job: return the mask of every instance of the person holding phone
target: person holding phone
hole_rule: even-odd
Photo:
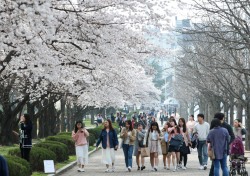
[[[114,164],[115,160],[115,150],[119,149],[118,148],[118,141],[117,134],[112,125],[112,123],[110,119],[104,121],[104,128],[103,128],[99,137],[96,144],[96,148],[98,148],[99,144],[102,143],[102,163],[106,164],[106,168],[105,172],[109,172],[109,166],[112,165],[112,170],[110,171],[114,172],[115,170]]]
[[[20,117],[19,128],[19,133],[18,133],[15,131],[13,131],[14,134],[18,136],[19,136],[20,149],[21,153],[21,157],[29,162],[29,157],[32,146],[32,122],[30,118],[29,114],[25,114]]]
[[[127,120],[125,123],[125,127],[123,128],[122,128],[120,136],[121,137],[123,141],[122,146],[124,154],[125,159],[126,169],[127,171],[131,172],[132,168],[132,163],[133,159],[132,158],[134,145],[136,138],[136,131],[137,130],[133,129],[131,120]]]
[[[72,137],[75,142],[76,155],[77,159],[78,169],[79,172],[85,172],[84,167],[87,163],[88,165],[88,146],[87,137],[89,136],[89,132],[84,128],[84,123],[83,125],[82,121],[78,121],[75,123],[75,127],[73,132],[72,130]]]
[[[239,137],[243,140],[241,141],[244,141],[244,138],[243,138],[246,133],[246,130],[243,126],[242,128],[241,120],[239,119],[235,119],[234,121],[233,130],[235,137]]]

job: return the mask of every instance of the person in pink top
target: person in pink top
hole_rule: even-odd
[[[87,137],[89,136],[89,132],[83,127],[83,125],[82,121],[77,121],[75,125],[75,128],[73,132],[72,130],[72,137],[75,142],[76,153],[78,168],[79,173],[80,172],[85,172],[84,167],[84,165],[88,164],[88,148]]]

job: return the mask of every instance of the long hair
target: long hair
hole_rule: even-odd
[[[113,131],[114,129],[112,125],[112,123],[110,119],[105,120],[109,123],[109,127],[110,131]],[[106,130],[105,124],[103,130]]]
[[[74,129],[75,134],[78,130],[77,125],[79,123],[81,123],[81,128],[83,128],[83,124],[82,121],[76,121]]]
[[[177,124],[176,120],[173,118],[172,118],[168,121],[170,122],[174,122],[175,125],[170,127],[175,127],[178,133],[180,133],[180,129],[178,125]],[[174,133],[174,129],[173,131],[170,133]]]
[[[185,133],[187,128],[186,127],[186,123],[184,118],[181,118],[178,120],[183,122],[183,126],[182,127],[183,129],[183,133]],[[178,126],[181,127],[179,123],[178,122]]]
[[[170,122],[174,122],[175,126],[177,126],[177,123],[175,119],[174,118],[170,118],[169,121]],[[173,127],[172,125],[171,127]]]
[[[151,127],[155,126],[158,128],[156,129],[159,134],[161,133],[157,122],[152,122],[150,126],[150,129],[148,129],[152,132],[153,132],[153,128]]]
[[[124,122],[127,123],[131,126],[129,126],[129,130],[132,131],[133,130],[132,121],[131,120],[128,120]]]
[[[31,122],[30,115],[26,113],[26,114],[23,115],[25,119],[25,122],[23,123],[27,124]]]

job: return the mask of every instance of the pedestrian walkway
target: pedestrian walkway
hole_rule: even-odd
[[[192,154],[188,155],[188,160],[187,169],[185,170],[180,169],[176,172],[172,172],[172,170],[166,170],[163,168],[162,155],[160,157],[159,167],[157,172],[154,172],[150,171],[150,165],[149,158],[145,158],[146,169],[142,171],[137,171],[137,165],[136,167],[135,156],[133,159],[133,165],[132,172],[127,172],[125,169],[124,158],[122,149],[119,149],[116,153],[116,161],[115,168],[116,168],[114,173],[105,173],[105,165],[101,163],[102,150],[97,151],[92,154],[89,159],[89,163],[85,168],[85,173],[81,173],[77,172],[77,166],[74,167],[61,175],[66,176],[79,176],[84,175],[101,176],[105,175],[118,176],[128,175],[132,176],[139,175],[147,176],[158,175],[163,175],[184,176],[208,176],[209,174],[209,170],[211,163],[210,161],[209,161],[207,170],[198,170],[199,165],[198,163],[198,159],[197,152],[193,150]],[[246,165],[248,173],[250,173],[250,164]]]

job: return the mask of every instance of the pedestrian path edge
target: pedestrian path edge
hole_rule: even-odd
[[[54,174],[50,174],[47,176],[57,176],[69,170],[74,167],[77,163],[77,161],[74,161],[61,168],[57,170],[56,171]],[[88,153],[89,156],[98,150],[95,149],[91,151]]]

